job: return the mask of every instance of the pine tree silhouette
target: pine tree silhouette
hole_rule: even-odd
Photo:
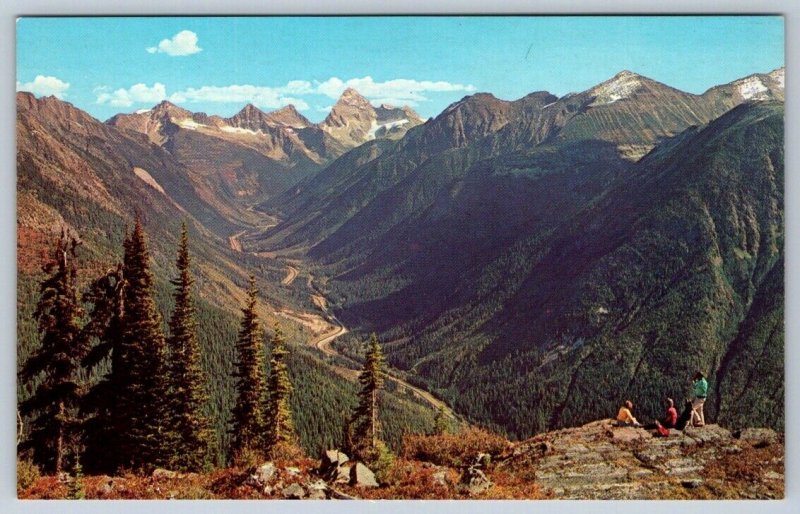
[[[375,451],[379,446],[380,425],[378,419],[378,392],[383,386],[383,378],[385,362],[381,348],[376,335],[372,334],[369,345],[364,366],[359,376],[359,381],[362,387],[358,395],[359,403],[346,429],[346,439],[350,440],[350,451],[357,456],[364,458],[370,453]]]
[[[170,467],[192,471],[199,471],[211,464],[211,453],[214,437],[210,422],[203,412],[208,400],[205,377],[200,365],[200,349],[197,337],[195,311],[192,295],[192,288],[194,281],[189,271],[191,260],[189,255],[187,230],[185,222],[182,226],[180,245],[176,261],[179,276],[171,281],[175,288],[174,295],[175,305],[169,325],[170,329],[170,336],[167,342],[169,357],[169,399],[168,412],[171,422],[169,429],[171,437],[168,453],[170,454]]]
[[[40,377],[41,381],[32,396],[20,405],[21,415],[36,415],[30,424],[31,431],[27,439],[19,446],[22,451],[32,450],[33,461],[46,471],[57,473],[62,471],[69,442],[77,435],[80,424],[77,416],[81,395],[78,373],[82,356],[86,354],[87,348],[81,336],[80,320],[83,313],[77,297],[76,284],[76,239],[68,239],[63,231],[50,258],[41,269],[49,276],[40,284],[40,298],[34,314],[38,322],[38,329],[41,336],[41,346],[33,353],[20,370],[19,377],[22,382],[32,382]]]
[[[270,371],[268,383],[268,404],[266,413],[267,427],[267,446],[269,453],[280,444],[296,445],[297,440],[289,402],[291,393],[293,389],[289,378],[287,365],[285,361],[288,354],[285,340],[278,322],[274,326],[274,333],[271,343],[271,350]]]
[[[265,402],[266,383],[264,361],[264,333],[256,312],[258,290],[255,285],[255,277],[250,275],[247,303],[242,310],[242,319],[236,344],[237,360],[234,375],[236,380],[235,389],[235,403],[232,410],[231,453],[234,461],[244,458],[249,454],[263,453],[264,433],[264,417],[263,406]]]

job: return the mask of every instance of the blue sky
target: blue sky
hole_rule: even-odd
[[[230,116],[250,101],[267,111],[292,103],[314,122],[322,119],[346,85],[353,86],[374,103],[409,104],[424,117],[434,116],[465,95],[484,90],[504,99],[515,99],[533,91],[546,90],[558,95],[587,89],[625,68],[693,94],[756,72],[767,72],[784,65],[784,26],[782,17],[468,17],[140,18],[23,18],[17,21],[17,89],[31,91],[38,95],[54,94],[104,120],[116,113],[148,108],[166,98],[188,109]]]

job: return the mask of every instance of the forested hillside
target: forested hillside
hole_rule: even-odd
[[[54,98],[37,99],[23,92],[17,95],[18,206],[17,365],[20,370],[41,343],[34,314],[44,276],[40,268],[55,245],[61,231],[79,240],[77,255],[77,283],[79,297],[90,283],[122,260],[122,242],[133,227],[133,217],[138,214],[149,239],[155,280],[155,297],[165,335],[174,303],[170,281],[177,274],[173,264],[182,222],[187,222],[196,284],[195,297],[202,369],[208,380],[209,401],[206,414],[212,419],[218,445],[217,463],[227,462],[230,412],[233,404],[233,377],[234,349],[247,274],[255,272],[263,296],[257,308],[265,326],[280,320],[290,342],[289,371],[296,390],[291,398],[301,445],[310,455],[342,443],[344,422],[355,403],[357,386],[336,374],[314,351],[303,347],[314,335],[305,327],[276,314],[278,308],[304,309],[312,303],[295,288],[282,286],[286,263],[229,249],[228,236],[252,226],[258,215],[268,221],[269,217],[252,211],[248,219],[234,223],[229,213],[203,198],[203,189],[196,187],[182,158],[150,142],[146,136],[103,124],[71,105]],[[407,397],[385,391],[386,408],[381,413],[387,442],[396,447],[404,433],[431,431],[434,416],[430,408]],[[81,371],[81,379],[87,388],[96,382],[110,369],[107,360],[91,372]],[[18,381],[18,400],[28,400],[41,382],[41,376],[31,381]],[[28,429],[28,419],[23,419],[23,428]]]
[[[480,191],[496,181],[510,181],[491,219],[502,220],[496,210],[521,215],[523,221],[482,227],[478,218],[468,226],[448,225],[443,230],[426,218],[396,242],[429,236],[425,263],[412,258],[413,265],[398,264],[398,245],[384,239],[383,251],[370,254],[367,264],[330,282],[339,295],[345,319],[385,334],[390,361],[401,368],[411,368],[470,417],[521,437],[552,427],[575,425],[613,411],[621,397],[634,397],[644,412],[656,414],[663,397],[688,395],[687,380],[695,368],[706,370],[717,393],[706,411],[720,421],[736,425],[765,421],[778,428],[784,426],[780,408],[767,413],[732,409],[750,394],[779,398],[782,394],[782,360],[783,160],[783,104],[742,105],[702,129],[690,129],[634,166],[619,165],[617,174],[597,159],[582,173],[578,166],[544,171],[535,153],[517,158],[513,176],[500,158],[487,165],[490,180],[482,179]],[[365,286],[382,274],[407,278],[397,294],[386,296]],[[463,185],[451,211],[462,223],[470,213],[488,212],[469,202],[468,183]],[[550,207],[537,216],[514,202],[512,192],[519,192],[534,205]],[[585,181],[572,185],[568,202],[554,195],[583,176]],[[553,203],[535,201],[537,190]],[[594,165],[610,174],[608,179],[591,169]],[[460,247],[453,239],[468,235]]]

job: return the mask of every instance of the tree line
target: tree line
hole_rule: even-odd
[[[38,383],[32,396],[18,405],[27,425],[18,449],[49,474],[86,469],[89,473],[147,472],[159,466],[181,471],[202,471],[212,469],[218,451],[213,423],[205,413],[209,399],[207,379],[201,367],[187,230],[184,222],[176,260],[177,276],[172,279],[174,306],[165,336],[160,315],[154,300],[154,284],[145,232],[137,216],[132,233],[125,236],[123,261],[90,283],[79,300],[77,280],[79,242],[63,233],[42,268],[45,276],[39,287],[39,299],[34,312],[41,344],[19,369],[19,380],[24,383]],[[281,328],[276,322],[270,344],[270,363],[266,365],[265,331],[256,313],[259,294],[251,274],[236,345],[235,400],[230,415],[230,464],[251,464],[262,458],[290,457],[302,455],[289,402],[293,390],[286,362],[289,352]],[[373,336],[360,382],[359,405],[345,425],[345,449],[364,461],[383,449],[377,415],[377,391],[382,387],[383,357],[377,338]],[[105,370],[100,379],[91,383],[85,377],[97,370]]]

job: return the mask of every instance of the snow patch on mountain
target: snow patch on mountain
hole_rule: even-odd
[[[749,99],[762,100],[768,97],[767,93],[769,90],[767,86],[765,86],[759,77],[753,76],[744,79],[737,84],[739,94],[745,99]]]
[[[249,129],[238,127],[226,126],[222,126],[221,129],[223,132],[230,133],[257,135],[261,134],[261,131],[254,131]]]
[[[620,100],[626,99],[639,89],[642,84],[638,75],[630,72],[621,72],[610,80],[597,86],[591,90],[591,94],[595,96],[595,99],[591,106],[598,105],[610,104]]]
[[[409,119],[402,119],[380,124],[379,124],[374,120],[372,120],[370,128],[366,137],[370,140],[375,139],[377,131],[384,128],[388,131],[395,127],[400,126],[409,122]]]
[[[193,120],[189,118],[174,120],[174,124],[175,123],[182,128],[193,130],[196,130],[202,128],[211,128],[206,125],[198,123]]]

